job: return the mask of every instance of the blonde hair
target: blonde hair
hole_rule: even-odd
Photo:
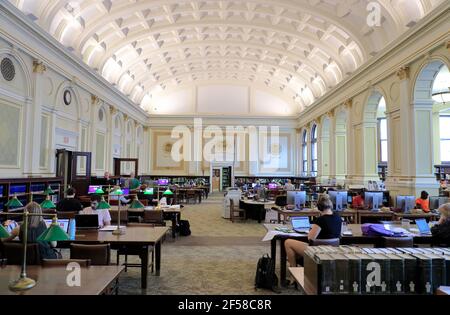
[[[31,214],[42,214],[42,210],[39,204],[35,202],[30,202],[25,206],[25,210],[27,211]],[[32,227],[36,228],[43,219],[43,217],[41,216],[29,216],[28,221],[28,228]]]
[[[333,204],[328,194],[320,194],[317,202],[317,206],[318,210],[323,211],[329,209],[333,209]]]
[[[441,205],[438,210],[445,219],[449,219],[450,217],[450,203],[446,203],[446,204]]]

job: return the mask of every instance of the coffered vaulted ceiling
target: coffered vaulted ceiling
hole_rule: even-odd
[[[138,106],[148,109],[150,103],[157,95],[168,94],[187,87],[216,83],[241,84],[259,87],[286,100],[297,114],[352,73],[387,45],[419,21],[443,0],[255,0],[187,0],[81,0],[75,1],[53,0],[9,0],[39,25],[130,98]],[[367,17],[372,3],[378,3],[381,10],[380,26],[368,26]]]

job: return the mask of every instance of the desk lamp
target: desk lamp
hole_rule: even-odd
[[[104,194],[104,191],[101,186],[95,190],[95,194]]]
[[[101,200],[98,205],[97,208],[98,209],[110,209],[111,207],[109,203],[104,200],[106,199],[102,196]]]
[[[43,241],[47,242],[56,241],[62,241],[69,240],[69,236],[65,233],[57,223],[57,218],[56,214],[31,214],[26,210],[22,213],[13,213],[16,215],[18,214],[23,215],[23,227],[24,231],[28,230],[28,217],[33,216],[53,216],[52,223],[49,228],[44,231],[37,239],[37,241]],[[20,277],[9,284],[9,289],[13,291],[22,291],[30,289],[36,285],[36,281],[32,279],[27,277],[26,270],[27,251],[28,233],[26,232],[23,235],[23,257],[21,270]]]
[[[17,197],[15,194],[6,204],[8,212],[10,208],[18,208],[23,207],[23,205]]]
[[[112,232],[113,235],[121,235],[125,234],[125,230],[120,228],[120,220],[121,216],[120,215],[121,205],[120,196],[123,195],[123,191],[119,188],[117,189],[111,193],[111,195],[120,197],[118,199],[118,221],[117,228],[113,231]]]
[[[145,207],[139,200],[137,197],[137,195],[134,195],[133,199],[129,207],[129,209],[141,209]]]
[[[44,191],[43,194],[46,195],[50,195],[55,193],[51,188],[49,185]]]
[[[10,236],[10,235],[4,226],[1,223],[0,228],[0,239],[2,238],[6,238]]]

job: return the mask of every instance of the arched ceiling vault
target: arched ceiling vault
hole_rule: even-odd
[[[200,82],[225,82],[264,86],[269,91],[280,91],[284,99],[288,99],[297,113],[320,97],[352,73],[387,45],[416,23],[444,0],[373,0],[381,10],[379,25],[369,26],[366,19],[370,13],[367,0],[52,0],[9,0],[55,38],[75,53],[88,65],[96,70],[137,104],[143,106],[144,100],[161,93],[175,92],[182,86],[195,86]]]

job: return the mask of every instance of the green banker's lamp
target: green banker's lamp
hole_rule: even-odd
[[[17,197],[15,194],[6,204],[7,209],[9,210],[11,208],[18,208],[23,207],[23,205]]]
[[[10,235],[6,229],[3,225],[0,225],[0,239],[2,238],[6,238],[10,236]]]
[[[111,207],[109,203],[107,202],[106,201],[104,197],[102,195],[102,198],[97,207],[97,209],[110,209]]]
[[[168,187],[163,193],[164,196],[169,196],[173,195],[173,193]]]
[[[51,195],[55,193],[51,188],[49,185],[44,191],[43,194],[49,196],[47,195]]]
[[[95,194],[104,194],[105,193],[101,186],[95,190]]]
[[[48,194],[46,198],[40,205],[42,209],[55,209],[56,207],[56,206],[50,198],[50,197]]]
[[[139,200],[136,195],[134,195],[133,199],[129,207],[129,209],[141,209],[145,207]]]
[[[37,239],[37,241],[43,241],[47,242],[56,241],[62,241],[69,240],[69,236],[60,227],[57,222],[57,218],[56,214],[38,214],[30,213],[26,210],[22,213],[13,213],[16,215],[23,215],[23,226],[24,231],[28,231],[28,220],[30,216],[53,216],[52,222],[49,228],[44,231]],[[22,291],[27,290],[32,288],[36,285],[36,281],[32,279],[27,277],[26,271],[27,251],[28,236],[26,235],[29,233],[23,233],[23,257],[21,271],[19,278],[13,281],[9,285],[9,289],[13,291]],[[7,235],[4,237],[9,237],[9,233],[3,228],[2,230],[0,227],[0,235]]]
[[[121,215],[120,216],[121,205],[120,196],[123,195],[123,191],[119,188],[118,188],[111,193],[111,195],[120,197],[118,199],[118,217],[117,228],[113,231],[112,232],[113,235],[121,235],[125,234],[125,229],[121,229],[120,227],[120,223]]]

